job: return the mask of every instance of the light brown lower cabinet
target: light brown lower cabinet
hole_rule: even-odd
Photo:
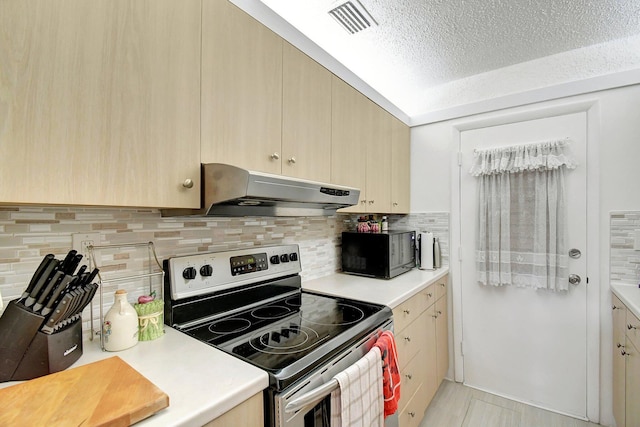
[[[263,393],[259,392],[239,405],[217,418],[206,424],[204,427],[227,427],[232,426],[255,427],[264,427]]]
[[[398,306],[393,310],[395,335],[398,350],[399,366],[401,378],[401,397],[398,407],[399,427],[411,427],[419,425],[426,409],[433,398],[448,368],[447,305],[446,291],[447,275],[436,283],[429,286]]]
[[[637,397],[640,393],[640,335],[640,321],[616,296],[612,294],[613,322],[613,410],[617,427],[627,426],[631,427],[640,426],[640,406],[636,403]]]

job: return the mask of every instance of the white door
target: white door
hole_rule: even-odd
[[[586,155],[587,129],[586,112],[467,130],[461,133],[462,162],[460,180],[462,344],[464,384],[557,412],[585,419],[587,415],[587,351],[586,232]],[[570,139],[570,148],[577,160],[578,168],[567,171],[568,249],[575,248],[581,251],[581,257],[576,259],[569,258],[569,272],[580,276],[583,281],[577,285],[570,285],[567,293],[508,286],[498,287],[478,285],[475,279],[475,243],[477,212],[476,179],[469,174],[474,149],[566,138]]]

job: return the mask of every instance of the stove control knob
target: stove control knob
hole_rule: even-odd
[[[280,262],[279,257],[276,255],[274,255],[270,257],[270,263],[273,264],[279,264]]]
[[[213,272],[213,269],[211,265],[207,264],[200,268],[200,274],[205,277],[212,276]]]
[[[287,254],[284,254],[280,255],[280,261],[284,263],[285,262],[289,262],[289,255]]]
[[[298,260],[298,256],[296,252],[289,254],[289,258],[291,262],[296,261]]]
[[[184,269],[182,273],[183,278],[187,280],[191,280],[196,278],[197,272],[195,268],[193,267],[188,267]]]
[[[280,341],[281,334],[277,332],[273,331],[272,333],[271,331],[271,340],[277,343],[281,342]]]

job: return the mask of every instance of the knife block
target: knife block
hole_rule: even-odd
[[[82,354],[82,325],[81,318],[57,332],[49,335],[39,331],[45,322],[44,316],[36,314],[19,304],[15,300],[10,302],[0,318],[0,382],[16,380],[27,380],[63,370],[70,366],[79,359]]]

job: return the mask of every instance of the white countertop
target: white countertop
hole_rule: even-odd
[[[268,376],[266,372],[171,328],[166,327],[166,334],[161,338],[151,341],[141,342],[129,349],[117,352],[105,352],[100,349],[99,337],[96,341],[84,341],[83,346],[83,355],[70,369],[117,355],[169,396],[169,407],[136,424],[142,426],[190,426],[202,425],[218,417],[257,393],[268,387]],[[0,383],[0,387],[7,387],[18,382]]]
[[[611,284],[610,287],[612,291],[625,305],[636,317],[640,318],[640,289],[637,284]]]
[[[308,281],[302,283],[303,289],[310,291],[386,305],[392,309],[450,272],[446,266],[435,270],[424,270],[414,269],[389,280],[371,278],[341,273],[337,273],[332,275]]]

